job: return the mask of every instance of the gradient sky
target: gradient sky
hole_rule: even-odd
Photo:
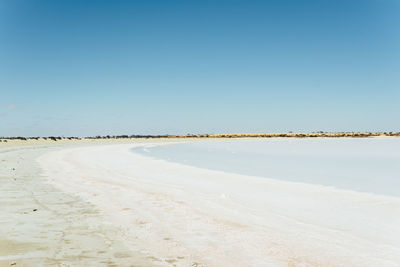
[[[400,131],[400,1],[393,0],[327,1],[86,1],[42,1],[2,0],[0,4],[0,136],[76,135],[80,136],[114,134],[172,134],[238,132],[336,131]]]

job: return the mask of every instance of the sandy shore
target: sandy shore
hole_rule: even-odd
[[[76,146],[63,145],[59,146],[3,147],[0,151],[1,206],[0,219],[0,266],[8,266],[15,263],[19,266],[57,265],[62,266],[206,266],[399,266],[400,260],[400,200],[396,198],[341,190],[322,186],[294,183],[207,170],[148,158],[131,152],[133,145],[152,145],[142,140],[128,144],[106,145],[80,144]],[[157,139],[155,145],[165,142]]]
[[[96,206],[108,222],[119,227],[128,247],[139,250],[156,263],[172,263],[181,266],[199,265],[212,266],[284,266],[290,265],[335,266],[397,266],[400,262],[400,233],[398,227],[400,223],[400,200],[396,198],[339,190],[322,186],[293,183],[207,170],[148,158],[131,152],[132,145],[114,145],[67,149],[45,154],[38,160],[53,184],[65,191],[75,194]]]
[[[42,175],[42,171],[36,160],[40,155],[68,147],[87,145],[91,145],[94,141],[84,142],[68,141],[62,142],[44,141],[27,141],[13,140],[6,143],[0,143],[0,266],[134,266],[157,266],[143,254],[126,246],[123,240],[116,237],[121,230],[116,226],[105,222],[103,217],[97,207],[77,196],[62,191],[48,183],[48,178]]]

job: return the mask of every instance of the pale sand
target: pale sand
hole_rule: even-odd
[[[42,155],[38,161],[52,185],[69,194],[68,198],[86,200],[95,206],[84,204],[90,210],[98,210],[91,220],[79,208],[74,211],[70,204],[61,204],[78,217],[71,222],[76,228],[67,228],[64,235],[76,230],[73,240],[79,243],[67,244],[58,235],[58,250],[68,251],[63,247],[67,245],[73,250],[80,246],[79,240],[92,238],[98,232],[103,232],[98,225],[105,225],[115,230],[106,232],[108,239],[126,247],[130,260],[137,258],[148,260],[140,263],[185,266],[400,266],[400,199],[396,198],[341,190],[321,186],[287,182],[207,170],[148,158],[129,152],[134,145],[108,145],[56,150]],[[50,220],[50,215],[43,214],[43,224],[55,225]],[[36,236],[41,236],[43,241],[49,230],[40,229]],[[103,249],[109,257],[114,246]],[[99,254],[91,255],[89,260],[98,260]],[[55,215],[53,220],[64,220],[64,216]],[[95,245],[88,253],[99,250]],[[27,242],[21,234],[21,242]],[[39,216],[38,212],[28,216]],[[46,198],[41,203],[49,203]]]
[[[0,266],[149,266],[160,265],[155,263],[145,255],[126,246],[122,239],[115,238],[121,230],[116,226],[106,223],[96,207],[76,196],[61,191],[48,183],[47,178],[42,176],[40,166],[36,163],[36,158],[44,153],[61,149],[66,147],[105,143],[94,140],[71,141],[67,140],[61,141],[28,140],[30,141],[13,140],[6,143],[0,142]],[[136,142],[130,139],[129,143]]]

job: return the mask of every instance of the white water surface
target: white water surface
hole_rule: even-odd
[[[133,148],[133,152],[150,157],[202,168],[246,175],[257,176],[289,181],[316,184],[363,192],[395,196],[400,197],[400,138],[323,138],[301,139],[276,138],[272,139],[240,139],[228,140],[224,139],[177,143],[160,146]]]

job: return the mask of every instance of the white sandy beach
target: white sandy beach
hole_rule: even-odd
[[[400,0],[300,1],[134,1],[58,1],[0,0],[0,267],[400,267]]]
[[[283,181],[210,170],[154,159],[130,152],[133,147],[157,145],[172,141],[132,141],[128,144],[109,144],[101,143],[65,145],[3,146],[0,151],[1,204],[0,221],[0,267],[15,264],[19,266],[85,266],[400,266],[400,198],[342,190],[324,186]]]
[[[213,171],[149,158],[129,152],[134,145],[108,145],[65,149],[47,153],[40,157],[38,161],[52,184],[61,190],[92,203],[100,212],[106,222],[119,228],[114,238],[123,241],[130,250],[138,251],[152,262],[182,266],[318,266],[398,266],[400,262],[400,198],[341,190],[322,186],[281,181]]]
[[[130,266],[134,263],[140,266],[154,266],[151,262],[140,253],[127,248],[122,240],[115,238],[120,229],[112,225],[105,223],[98,209],[93,205],[76,196],[64,192],[49,184],[47,177],[43,177],[40,167],[36,161],[37,157],[47,152],[63,149],[64,145],[83,145],[90,142],[65,142],[62,146],[58,144],[64,142],[10,141],[0,146],[0,266]]]

